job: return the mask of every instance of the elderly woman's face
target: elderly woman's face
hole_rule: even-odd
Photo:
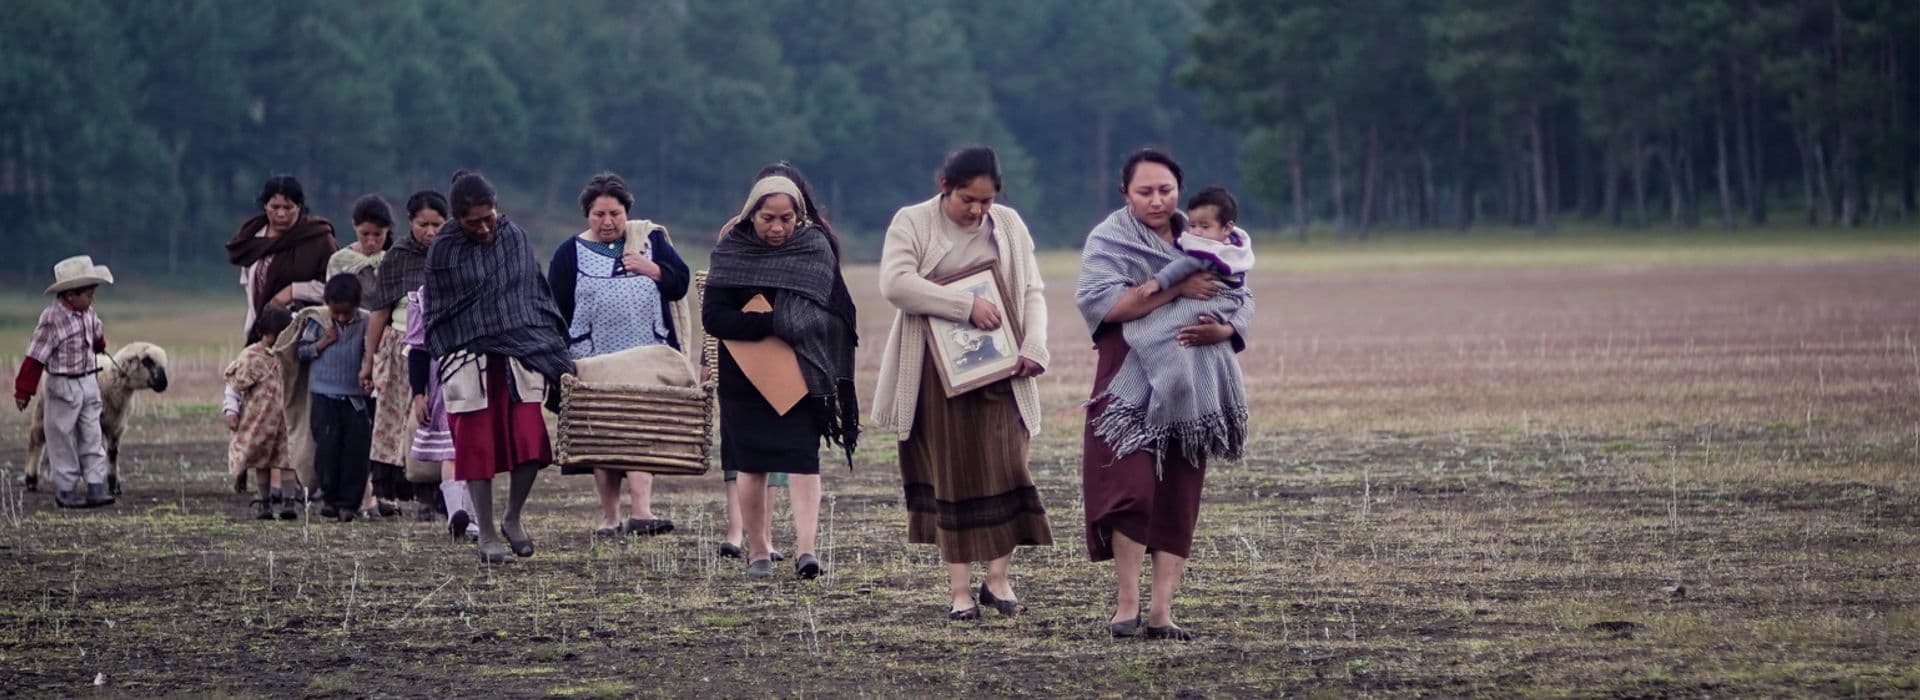
[[[369,221],[355,224],[354,228],[357,236],[355,246],[358,251],[365,255],[371,255],[384,249],[391,231],[390,227],[382,226],[376,223]]]
[[[1148,227],[1163,234],[1169,232],[1172,216],[1176,209],[1179,195],[1178,184],[1170,169],[1161,164],[1148,161],[1137,164],[1132,178],[1126,185],[1125,197],[1131,214]]]
[[[431,208],[423,208],[410,219],[411,234],[416,241],[423,246],[431,244],[432,240],[446,222],[445,217],[439,212]]]
[[[617,199],[611,196],[600,196],[592,204],[588,213],[589,230],[596,239],[602,242],[611,242],[617,239],[624,233],[627,216],[626,207]]]
[[[798,221],[798,215],[793,198],[784,194],[772,194],[763,199],[760,205],[753,213],[750,218],[755,233],[767,245],[777,247],[785,244],[795,231]]]
[[[497,213],[493,205],[484,203],[471,206],[459,219],[460,229],[472,240],[482,243],[491,241],[497,229],[498,223]]]
[[[298,205],[283,195],[275,194],[266,204],[263,208],[270,228],[274,234],[283,233],[291,228],[298,218],[300,209]]]

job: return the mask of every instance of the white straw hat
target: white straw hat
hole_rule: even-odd
[[[114,280],[110,270],[107,266],[94,265],[90,257],[82,255],[68,258],[57,263],[54,267],[55,283],[43,293],[47,295],[54,295],[65,291],[103,284],[112,284]]]

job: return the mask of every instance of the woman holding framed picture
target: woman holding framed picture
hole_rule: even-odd
[[[881,259],[880,288],[896,310],[883,355],[872,420],[898,433],[910,542],[937,545],[949,571],[949,620],[977,620],[983,603],[1009,616],[1025,612],[1009,581],[1013,548],[1052,544],[1049,525],[1027,466],[1029,439],[1039,428],[1041,415],[1036,381],[1050,360],[1046,345],[1047,313],[1033,242],[1021,217],[1011,208],[994,203],[1003,186],[996,154],[986,147],[972,147],[951,154],[937,176],[938,195],[897,212],[888,230]],[[971,585],[971,563],[986,562],[986,577],[975,600]]]

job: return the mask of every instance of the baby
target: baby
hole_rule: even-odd
[[[1211,186],[1194,195],[1187,203],[1188,228],[1176,240],[1177,245],[1188,256],[1166,266],[1141,288],[1149,295],[1178,284],[1196,272],[1211,271],[1216,273],[1228,288],[1238,289],[1244,286],[1245,275],[1255,263],[1248,233],[1236,227],[1237,203],[1232,194],[1223,187]]]

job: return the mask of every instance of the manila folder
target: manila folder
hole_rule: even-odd
[[[725,346],[748,379],[778,413],[783,416],[805,396],[807,390],[796,353],[788,343],[777,337],[770,336],[760,340],[724,340]],[[747,312],[771,312],[773,307],[763,295],[755,295],[741,310]]]

